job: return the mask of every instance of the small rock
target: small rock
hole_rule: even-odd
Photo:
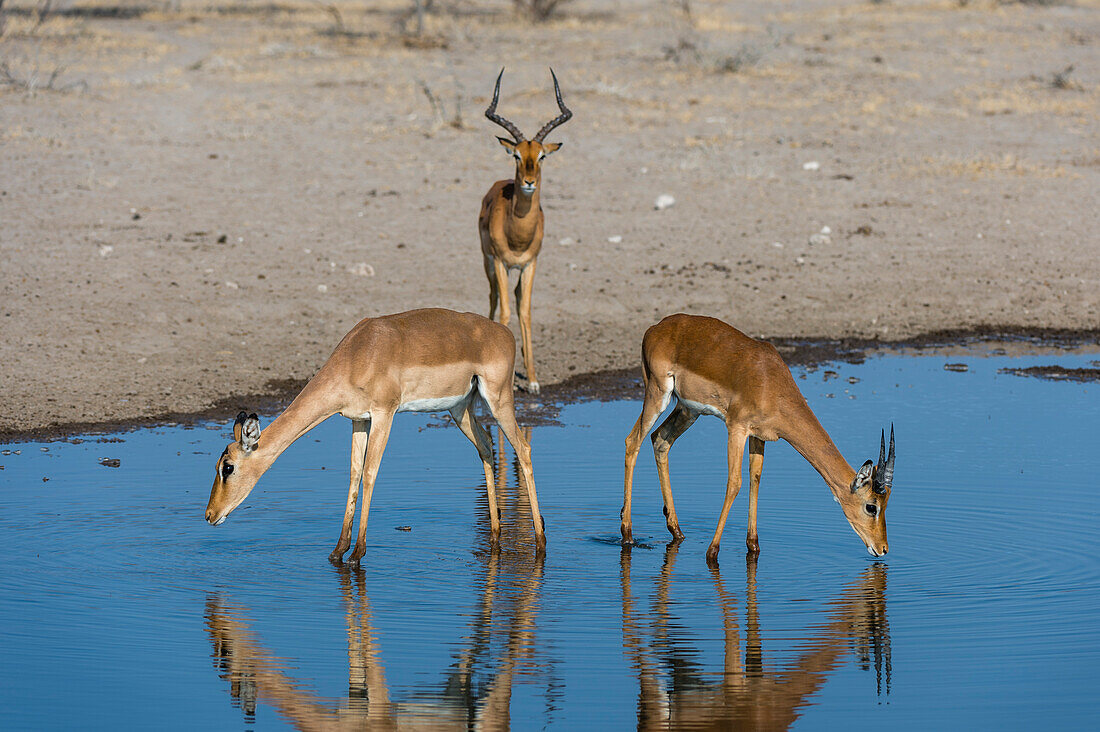
[[[227,288],[232,289],[239,289],[239,284],[235,282],[231,281],[227,281],[224,283]]]
[[[828,226],[823,226],[820,232],[821,234],[826,235],[830,235],[831,233],[831,228]]]
[[[620,235],[614,235],[607,238],[608,243],[616,244],[623,242],[623,237]]]
[[[112,253],[114,248],[113,246],[104,244],[99,246],[98,252],[101,257],[106,257]]]
[[[120,467],[120,459],[114,458],[105,458],[99,458],[99,464],[103,466],[108,467],[116,468]]]
[[[227,235],[223,234],[218,237],[216,241],[220,244],[224,244],[227,243]]]
[[[803,163],[803,170],[810,171],[816,171],[820,169],[820,163],[817,161],[810,161]]]
[[[944,370],[956,372],[968,372],[968,365],[964,363],[945,363]]]
[[[410,532],[413,528],[409,525],[403,525],[401,526],[397,526],[396,525],[395,530],[405,532]]]
[[[782,248],[785,246],[780,242],[777,241],[772,243],[772,246],[776,248]]]
[[[810,236],[808,241],[810,245],[826,245],[831,243],[831,237],[823,233],[818,233]]]
[[[675,199],[673,196],[666,194],[661,194],[656,198],[654,206],[656,210],[664,210],[672,207],[675,203]]]
[[[327,286],[323,284],[317,286],[317,288],[318,292],[323,293],[327,292]]]
[[[796,263],[800,264],[804,264],[805,263],[805,259],[800,256],[795,258]]]
[[[348,273],[359,276],[372,277],[376,274],[373,266],[364,262],[360,262],[347,268]]]
[[[577,243],[575,239],[571,237],[564,237],[559,240],[559,244],[562,246],[571,246]]]

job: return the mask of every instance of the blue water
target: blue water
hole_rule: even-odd
[[[483,477],[475,450],[456,429],[431,416],[399,414],[374,494],[362,571],[337,570],[325,560],[338,535],[346,489],[350,425],[332,418],[287,450],[225,525],[213,529],[202,520],[215,462],[229,438],[229,424],[144,429],[116,436],[123,441],[0,445],[0,702],[5,728],[386,727],[400,725],[582,729],[721,727],[831,729],[855,723],[897,728],[1091,729],[1100,707],[1093,671],[1100,663],[1100,486],[1096,431],[1100,384],[1052,382],[997,373],[1005,366],[1088,366],[1095,356],[1067,355],[1028,358],[892,356],[795,373],[813,409],[853,466],[877,455],[879,429],[894,422],[898,460],[888,520],[890,555],[878,561],[868,556],[818,475],[785,443],[767,444],[760,495],[760,560],[747,563],[743,550],[747,497],[734,503],[717,571],[704,562],[725,486],[725,431],[718,419],[702,418],[676,443],[669,460],[684,544],[668,549],[655,468],[646,442],[635,478],[634,533],[644,546],[623,553],[617,543],[624,438],[638,415],[640,400],[565,406],[559,426],[534,426],[531,436],[536,480],[550,543],[544,562],[535,558],[528,514],[510,453],[504,461],[502,551],[489,551]],[[943,370],[945,361],[968,364],[965,374]],[[100,457],[120,459],[118,469],[97,464]]]

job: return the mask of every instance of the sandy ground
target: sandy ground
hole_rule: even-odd
[[[479,200],[492,182],[513,172],[483,113],[496,71],[507,64],[500,110],[530,134],[555,112],[546,66],[554,65],[575,118],[549,138],[565,143],[543,171],[546,236],[535,285],[535,353],[544,386],[578,374],[635,367],[643,329],[670,312],[718,315],[755,336],[903,340],[941,329],[1100,328],[1100,123],[1100,2],[1065,5],[815,0],[725,3],[693,1],[689,18],[677,3],[574,0],[557,19],[541,25],[516,17],[507,1],[438,2],[420,40],[401,34],[405,2],[253,3],[146,6],[78,0],[38,25],[28,0],[8,0],[0,55],[0,256],[0,433],[238,406],[244,395],[276,394],[313,374],[345,331],[362,317],[431,305],[487,312],[487,293],[475,226]],[[654,209],[660,194],[674,196],[674,207]]]

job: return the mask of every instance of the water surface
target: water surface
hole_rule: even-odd
[[[550,541],[544,561],[535,558],[526,503],[509,450],[498,469],[505,478],[502,551],[489,551],[482,471],[474,447],[436,416],[398,415],[376,486],[362,570],[335,569],[325,560],[337,538],[347,487],[350,423],[334,417],[282,455],[242,507],[217,529],[202,520],[215,461],[229,438],[229,424],[146,429],[119,435],[121,441],[6,445],[0,459],[0,700],[8,728],[164,727],[498,727],[571,729],[684,728],[820,729],[870,723],[891,729],[1091,727],[1100,706],[1092,673],[1100,662],[1097,420],[1100,384],[1045,381],[998,373],[998,368],[1057,363],[1069,368],[1090,366],[1093,355],[1051,358],[957,358],[968,371],[946,371],[944,357],[876,357],[864,363],[795,371],[809,403],[852,465],[877,456],[879,428],[896,424],[898,458],[888,517],[890,554],[879,561],[868,556],[818,475],[785,443],[767,444],[760,497],[758,562],[743,556],[747,497],[735,501],[717,570],[703,561],[725,486],[725,431],[717,419],[701,418],[671,451],[672,485],[686,542],[668,548],[654,462],[645,444],[635,479],[634,531],[642,545],[624,553],[617,544],[624,438],[640,411],[640,402],[574,404],[563,409],[560,426],[535,426],[531,436],[538,491]],[[119,468],[101,466],[99,458],[119,458]]]

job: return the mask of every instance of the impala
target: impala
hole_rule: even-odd
[[[894,466],[894,434],[891,426],[889,456],[885,450],[885,432],[881,436],[878,464],[868,460],[856,471],[850,467],[814,415],[777,350],[771,344],[750,338],[722,321],[712,318],[676,313],[648,329],[643,338],[642,359],[645,393],[642,413],[626,439],[624,497],[620,528],[624,545],[632,543],[631,506],[633,471],[642,439],[676,395],[677,405],[652,436],[667,526],[676,541],[683,539],[674,506],[669,477],[668,453],[677,438],[692,425],[701,413],[716,416],[725,422],[728,432],[728,473],[726,493],[714,536],[706,554],[709,562],[716,561],[726,518],[741,485],[741,465],[746,438],[749,446],[749,503],[747,543],[749,553],[758,554],[757,501],[765,441],[786,440],[819,472],[841,506],[849,523],[874,557],[888,553],[885,511],[890,496]]]
[[[365,533],[373,488],[395,413],[410,411],[448,411],[461,431],[476,447],[484,467],[493,544],[500,538],[500,520],[494,483],[491,438],[474,417],[475,396],[483,400],[516,452],[528,494],[538,551],[545,549],[544,522],[539,512],[528,443],[518,429],[514,413],[513,390],[515,339],[507,328],[478,315],[439,309],[424,309],[362,320],[345,336],[322,367],[286,409],[261,433],[258,417],[241,411],[234,426],[234,438],[218,459],[206,515],[207,522],[218,526],[248,495],[260,477],[296,439],[335,413],[352,420],[350,484],[340,538],[329,559],[338,564],[349,547],[355,510],[361,482],[364,490],[357,541],[348,561],[354,567],[365,554]]]
[[[541,167],[544,159],[561,147],[561,143],[543,143],[546,134],[570,119],[573,113],[564,105],[556,76],[551,68],[556,100],[561,114],[544,125],[532,140],[527,140],[517,126],[495,112],[499,96],[503,68],[497,78],[492,101],[485,113],[487,118],[507,130],[512,138],[497,137],[500,143],[515,160],[515,175],[513,180],[502,180],[494,183],[482,201],[478,222],[484,266],[490,289],[489,319],[494,319],[499,303],[501,324],[507,325],[511,319],[507,295],[509,270],[516,269],[520,272],[515,294],[521,337],[521,344],[528,391],[538,393],[539,385],[535,372],[532,348],[531,317],[531,297],[537,257],[542,245],[544,217],[540,202]]]

